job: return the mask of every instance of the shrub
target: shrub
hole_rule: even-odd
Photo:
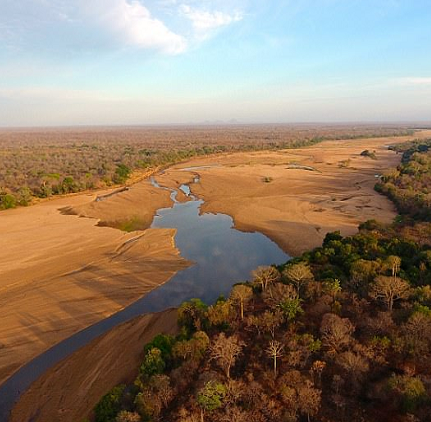
[[[115,387],[104,396],[102,398],[96,406],[94,410],[95,412],[95,422],[114,422],[117,415],[121,409],[121,400],[125,389],[125,385],[120,385]]]

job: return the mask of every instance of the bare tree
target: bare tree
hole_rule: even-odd
[[[281,343],[276,340],[271,340],[271,341],[266,351],[269,357],[273,359],[273,361],[274,377],[278,376],[277,375],[277,359],[281,357],[283,355],[284,347]]]
[[[401,258],[397,256],[391,255],[386,259],[385,263],[387,267],[391,270],[391,274],[394,279],[394,281],[397,277],[398,272],[399,274],[401,262]]]
[[[374,299],[383,301],[386,305],[389,311],[392,311],[394,302],[403,299],[408,298],[410,292],[410,288],[409,284],[405,281],[399,278],[394,277],[378,276],[375,281],[371,288],[370,295]]]
[[[331,352],[339,352],[343,347],[348,345],[352,341],[351,335],[354,331],[354,327],[348,318],[342,319],[337,315],[330,313],[324,315],[322,321],[320,331],[322,335],[322,342],[325,347]]]
[[[358,354],[351,351],[347,351],[340,354],[337,359],[337,364],[347,371],[353,384],[356,386],[358,386],[364,375],[369,369],[369,365],[366,358]]]
[[[252,271],[253,281],[261,285],[262,291],[265,291],[269,285],[279,280],[280,275],[277,269],[273,267],[269,266],[265,267],[266,266],[259,266],[256,270]]]
[[[273,308],[277,307],[281,303],[290,300],[294,300],[298,298],[298,294],[293,285],[288,284],[288,285],[280,283],[275,283],[268,288],[262,295],[263,299],[269,306]]]
[[[267,311],[264,312],[259,318],[261,322],[261,326],[263,331],[269,332],[273,338],[275,337],[275,333],[276,329],[280,326],[283,320],[283,315],[281,311],[277,310],[275,312]]]
[[[174,391],[170,384],[170,380],[169,376],[165,375],[154,375],[151,379],[150,384],[153,390],[158,397],[161,401],[164,409],[168,406],[174,396]]]
[[[316,383],[316,376],[317,374],[317,379],[319,386],[321,383],[321,379],[322,373],[326,366],[326,362],[319,360],[315,360],[317,361],[314,361],[311,367],[310,372],[312,376],[315,383]]]
[[[239,303],[240,307],[240,312],[241,320],[245,319],[244,318],[244,310],[245,304],[249,302],[253,296],[253,291],[251,287],[244,285],[238,285],[234,286],[231,292],[231,297],[230,295],[231,300],[237,303]]]
[[[223,369],[227,377],[230,378],[230,370],[234,365],[237,358],[240,354],[245,344],[244,342],[240,341],[236,335],[230,337],[226,337],[224,333],[220,333],[216,338],[214,342],[210,348],[211,352],[210,360],[215,360],[219,366]]]
[[[311,381],[307,380],[302,386],[298,388],[298,401],[299,409],[300,413],[307,415],[308,422],[310,422],[310,416],[315,416],[318,412],[320,408],[321,400],[321,390],[314,388],[314,387]]]
[[[314,279],[314,277],[308,265],[301,263],[297,263],[299,264],[294,264],[287,267],[283,272],[283,276],[290,282],[295,285],[299,296],[299,294],[301,289],[305,284]]]

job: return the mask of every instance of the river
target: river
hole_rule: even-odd
[[[244,233],[233,228],[233,220],[229,215],[219,214],[199,213],[203,201],[192,195],[193,186],[183,185],[179,188],[189,197],[189,201],[180,203],[176,199],[178,192],[170,188],[173,207],[158,210],[151,227],[156,228],[173,228],[177,230],[175,242],[182,256],[193,263],[190,267],[174,275],[170,281],[155,289],[126,308],[62,341],[23,366],[0,387],[0,421],[7,421],[8,415],[13,405],[27,388],[46,371],[63,359],[114,327],[144,313],[161,311],[168,308],[175,307],[192,298],[199,298],[208,303],[214,302],[220,295],[227,295],[233,284],[249,279],[251,271],[261,265],[280,264],[285,262],[290,258],[275,243],[261,233]],[[162,189],[167,189],[157,184],[156,180],[152,179],[153,185]],[[199,177],[195,177],[193,183],[199,183]]]

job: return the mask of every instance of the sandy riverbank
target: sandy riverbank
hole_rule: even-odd
[[[97,220],[62,214],[57,209],[67,206],[90,207],[94,204],[99,204],[105,208],[107,202],[94,202],[95,195],[82,195],[45,202],[28,208],[22,208],[1,213],[0,220],[0,351],[0,383],[25,363],[61,340],[125,307],[149,291],[168,280],[179,270],[189,265],[180,256],[174,244],[174,230],[166,229],[127,233],[109,227],[96,227]],[[109,215],[126,214],[130,208],[128,202],[137,203],[142,215],[150,221],[158,208],[171,205],[168,192],[155,189],[147,182],[143,182],[138,186],[110,198],[109,202],[115,211]]]
[[[159,333],[170,334],[175,334],[177,330],[176,310],[168,310],[160,313],[146,315],[134,319],[114,328],[56,365],[34,383],[23,395],[13,410],[9,422],[22,422],[26,421],[41,422],[53,421],[72,422],[83,421],[104,394],[114,386],[126,382],[131,382],[137,374],[137,370],[143,358],[143,346]]]
[[[157,180],[165,186],[175,186],[193,178],[193,174],[200,174],[200,183],[193,186],[193,192],[206,201],[201,212],[224,213],[233,217],[236,228],[246,231],[258,231],[264,233],[291,255],[297,255],[309,249],[320,245],[326,233],[339,229],[344,236],[356,233],[359,223],[369,219],[391,222],[397,213],[393,205],[387,198],[376,193],[373,188],[378,174],[399,164],[401,156],[387,149],[389,145],[410,140],[417,137],[431,137],[431,131],[422,131],[411,137],[378,138],[324,142],[311,147],[271,152],[249,152],[224,155],[215,160],[210,157],[201,158],[169,169]],[[359,155],[366,149],[376,152],[376,160]],[[183,168],[216,165],[216,167],[197,169],[187,173]]]
[[[173,230],[151,230],[127,233],[107,227],[96,227],[97,222],[118,227],[136,220],[141,228],[149,227],[156,209],[170,205],[169,192],[153,188],[148,181],[143,181],[120,193],[100,202],[94,202],[95,195],[79,195],[2,213],[0,220],[0,315],[0,383],[20,366],[62,339],[126,306],[156,286],[166,281],[178,270],[187,265],[173,246]],[[280,151],[235,153],[195,159],[168,169],[156,178],[162,186],[176,187],[192,180],[196,174],[200,174],[200,183],[193,186],[194,193],[206,200],[201,212],[226,213],[233,217],[236,227],[242,230],[262,232],[275,241],[287,252],[294,255],[320,244],[327,231],[340,230],[345,235],[355,233],[359,222],[372,218],[388,222],[396,215],[392,202],[374,192],[375,175],[399,163],[400,156],[387,149],[388,145],[420,137],[431,136],[431,130],[411,137],[383,138],[326,142],[307,148]],[[359,155],[365,148],[376,152],[377,160]],[[71,213],[92,218],[79,218],[75,215],[62,215],[57,209],[67,207]],[[215,165],[219,167],[182,171],[185,167]],[[298,165],[312,167],[315,171],[293,168]]]

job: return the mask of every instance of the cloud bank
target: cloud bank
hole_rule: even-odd
[[[148,0],[76,0],[72,2],[65,0],[22,0],[18,2],[7,2],[0,16],[0,40],[28,49],[32,46],[37,49],[38,45],[61,51],[93,51],[104,48],[133,47],[144,50],[151,50],[170,55],[176,55],[187,51],[190,44],[207,39],[216,29],[230,25],[241,20],[243,15],[239,12],[229,13],[215,1],[206,1],[184,0],[180,2],[175,0],[164,1]]]
[[[110,31],[121,39],[128,45],[134,46],[146,49],[156,49],[164,53],[171,54],[178,54],[184,52],[187,47],[187,42],[184,37],[171,31],[162,21],[153,17],[148,9],[137,0],[128,1],[126,0],[99,0],[94,1],[89,4],[84,3],[84,9],[89,17],[93,18],[98,24],[104,26],[106,30]]]

